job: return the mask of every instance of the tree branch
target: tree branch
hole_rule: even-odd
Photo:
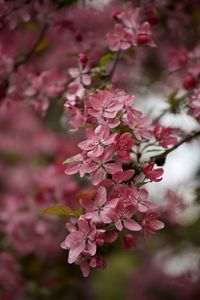
[[[200,131],[197,131],[187,136],[180,140],[177,144],[172,147],[168,149],[164,152],[156,156],[152,156],[150,159],[150,161],[152,161],[156,162],[157,165],[160,166],[164,165],[167,155],[178,148],[178,147],[187,142],[188,142],[197,137],[200,136]]]
[[[46,22],[43,26],[37,39],[31,48],[26,54],[21,57],[19,57],[19,58],[14,65],[13,70],[16,71],[19,67],[19,66],[23,64],[31,57],[35,50],[41,42],[44,37],[45,34],[48,28],[48,24]]]
[[[110,82],[112,79],[117,66],[120,56],[121,51],[119,50],[116,54],[116,55],[113,66],[110,72],[109,76]]]

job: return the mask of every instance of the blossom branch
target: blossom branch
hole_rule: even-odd
[[[116,55],[113,66],[111,70],[109,75],[110,81],[112,80],[114,73],[116,69],[117,65],[118,64],[121,52],[121,50],[119,50],[116,54]]]
[[[168,149],[164,152],[156,156],[151,157],[150,161],[153,161],[157,163],[157,165],[164,165],[167,155],[178,148],[178,147],[187,142],[188,142],[197,137],[200,136],[200,131],[197,131],[187,136],[182,139],[176,144],[172,147]]]
[[[33,54],[35,50],[41,42],[44,37],[45,33],[46,33],[48,28],[48,24],[46,22],[43,26],[37,39],[31,48],[26,54],[21,57],[19,57],[19,58],[14,65],[13,70],[16,71],[18,70],[16,69],[18,69],[20,65],[24,64]]]

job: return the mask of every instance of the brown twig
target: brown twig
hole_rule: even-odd
[[[41,42],[43,39],[46,32],[48,28],[48,24],[46,22],[43,26],[37,39],[29,51],[24,55],[18,58],[18,59],[15,63],[13,69],[14,71],[18,71],[16,70],[18,69],[20,65],[24,64],[33,54],[35,50]]]
[[[111,70],[109,74],[109,78],[111,82],[113,77],[113,76],[116,69],[117,65],[119,61],[121,51],[119,50],[116,54],[116,56],[114,62],[114,63]]]
[[[197,137],[200,136],[200,131],[197,131],[187,136],[180,140],[177,144],[172,147],[168,149],[164,152],[156,156],[151,157],[150,160],[151,161],[157,162],[155,163],[160,166],[163,165],[164,165],[167,155],[178,148],[178,147],[187,142],[188,142]]]

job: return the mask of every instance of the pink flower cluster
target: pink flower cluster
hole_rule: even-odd
[[[90,86],[91,82],[91,78],[89,73],[90,69],[88,63],[88,57],[84,54],[80,54],[79,57],[79,63],[77,68],[69,68],[68,72],[69,72],[70,77],[73,79],[68,86],[68,89],[66,95],[67,100],[69,100],[72,106],[74,102],[75,104],[77,99],[78,100],[84,97],[86,92],[85,86],[86,87]]]
[[[118,24],[115,24],[114,33],[107,33],[107,39],[109,47],[112,51],[127,50],[132,46],[139,46],[143,45],[152,47],[156,45],[155,44],[151,37],[150,25],[148,21],[141,23],[140,17],[140,8],[132,8],[131,6],[123,10],[116,12],[113,17]]]
[[[98,253],[101,253],[101,249],[105,244],[115,242],[119,236],[119,232],[122,232],[121,239],[121,244],[124,249],[133,249],[133,244],[140,236],[139,234],[143,231],[152,233],[163,228],[164,224],[158,219],[159,213],[151,210],[156,207],[147,200],[148,194],[145,189],[138,190],[133,183],[130,187],[125,183],[132,177],[132,173],[125,177],[121,171],[115,174],[116,180],[118,180],[119,184],[111,185],[108,189],[108,193],[104,186],[100,186],[96,191],[94,198],[88,200],[80,198],[80,205],[84,211],[79,218],[71,218],[67,224],[68,235],[61,245],[62,248],[69,250],[68,262],[80,265],[82,272],[85,277],[89,275],[90,267],[105,267],[105,262],[103,256]],[[118,192],[116,196],[116,188]],[[137,236],[135,232],[138,232]]]
[[[80,217],[72,217],[67,224],[68,235],[62,244],[62,248],[69,250],[69,255],[68,262],[80,265],[84,276],[88,276],[91,267],[104,267],[105,263],[101,253],[101,249],[105,244],[115,242],[119,237],[122,247],[126,249],[132,249],[136,247],[137,241],[142,235],[142,232],[152,233],[163,228],[164,224],[158,219],[159,213],[156,209],[156,205],[149,201],[148,196],[148,192],[141,185],[151,181],[159,182],[163,173],[163,168],[156,168],[156,164],[153,162],[140,161],[137,154],[142,144],[147,143],[153,138],[153,126],[149,126],[149,123],[142,113],[134,108],[133,102],[133,98],[122,91],[109,87],[108,89],[95,91],[82,101],[82,108],[79,110],[83,117],[86,135],[86,140],[82,141],[78,144],[81,152],[65,161],[66,165],[65,173],[69,175],[79,173],[81,177],[87,177],[95,187],[94,191],[91,195],[90,191],[79,195],[78,197],[81,210]],[[160,142],[165,147],[174,143],[176,139],[170,138],[171,131],[160,126],[157,131],[157,138]]]
[[[27,85],[24,91],[24,96],[30,101],[31,101],[35,109],[41,113],[44,117],[49,106],[50,100],[52,100],[62,95],[63,90],[64,91],[67,79],[65,75],[59,74],[57,70],[55,69],[51,69],[53,70],[44,71],[37,75],[30,73],[28,75]]]

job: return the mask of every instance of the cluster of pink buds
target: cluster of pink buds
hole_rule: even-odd
[[[65,173],[69,175],[79,173],[80,177],[86,177],[92,184],[94,189],[79,194],[78,198],[80,206],[79,216],[71,217],[67,223],[68,235],[62,244],[62,248],[69,250],[68,262],[80,265],[84,276],[88,275],[91,267],[105,267],[105,262],[101,251],[106,243],[114,243],[118,238],[123,248],[131,250],[135,248],[139,239],[146,233],[152,233],[163,228],[164,224],[159,219],[159,213],[156,205],[149,200],[147,190],[143,188],[144,184],[154,181],[158,182],[162,179],[163,169],[157,167],[155,162],[144,160],[145,149],[152,140],[164,149],[171,145],[176,144],[177,140],[172,134],[172,129],[163,127],[158,124],[150,126],[148,121],[141,111],[136,110],[133,103],[133,98],[121,90],[117,90],[110,86],[104,90],[98,90],[86,97],[79,108],[79,115],[83,116],[86,139],[78,144],[81,152],[65,161],[66,165]]]

